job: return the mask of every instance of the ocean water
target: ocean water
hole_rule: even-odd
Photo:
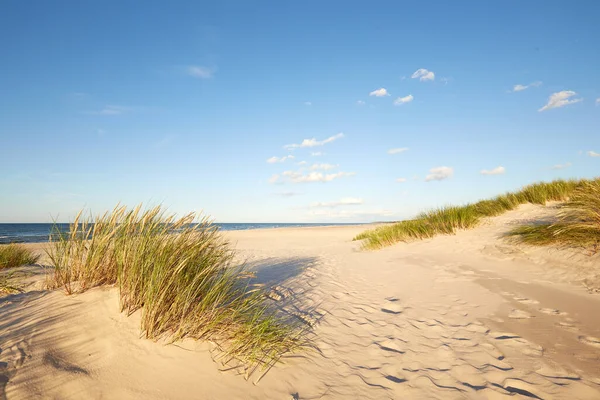
[[[57,229],[68,232],[69,224],[34,223],[0,223],[0,244],[17,243],[42,242],[48,242],[50,233]],[[332,226],[355,225],[357,224],[313,223],[214,223],[223,231],[235,230],[262,229],[289,227],[301,227]]]

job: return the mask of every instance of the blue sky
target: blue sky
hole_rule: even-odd
[[[0,222],[26,222],[69,221],[83,206],[97,214],[121,202],[128,205],[162,203],[175,213],[203,210],[221,222],[358,222],[407,218],[424,209],[486,198],[538,180],[598,176],[600,171],[600,3],[595,1],[463,2],[362,2],[345,1],[261,2],[223,1],[210,4],[198,2],[68,1],[4,1],[0,7],[0,141],[3,171],[0,177]]]

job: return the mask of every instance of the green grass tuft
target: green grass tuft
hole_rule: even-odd
[[[204,217],[198,223],[193,213],[180,218],[166,214],[158,207],[144,211],[139,207],[129,210],[122,206],[97,218],[84,218],[79,214],[67,233],[55,233],[48,254],[55,268],[52,286],[61,287],[68,293],[82,292],[95,286],[116,284],[120,291],[121,310],[130,314],[141,309],[141,327],[146,337],[155,339],[166,337],[173,341],[186,337],[210,340],[217,343],[227,357],[237,359],[253,369],[259,366],[268,367],[277,361],[284,352],[297,350],[305,344],[303,336],[307,328],[291,324],[269,308],[263,288],[252,284],[252,276],[243,265],[234,264],[234,254],[228,242],[222,238],[219,229]]]
[[[0,245],[0,269],[11,268],[31,264],[35,264],[39,259],[39,255],[34,254],[31,250],[20,244],[13,244],[6,245]]]
[[[595,180],[557,180],[547,183],[543,182],[529,185],[514,193],[508,193],[489,200],[483,200],[476,203],[463,206],[450,206],[420,214],[414,219],[387,225],[364,232],[356,236],[353,240],[364,240],[363,247],[369,249],[375,249],[391,245],[395,243],[429,238],[442,234],[453,234],[460,229],[469,229],[474,227],[485,217],[492,217],[514,209],[522,203],[545,204],[549,201],[563,201],[567,199],[579,188],[587,188],[589,184],[600,182],[600,178]]]
[[[531,226],[522,226],[514,229],[507,235],[525,243],[535,245],[555,245],[569,247],[580,247],[596,252],[600,250],[600,180],[582,182],[573,192],[570,198],[562,207],[557,222],[550,224]]]

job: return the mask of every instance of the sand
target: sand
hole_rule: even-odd
[[[118,297],[115,288],[98,288],[80,295],[66,296],[61,292],[39,290],[43,270],[30,269],[38,274],[28,278],[28,292],[0,298],[0,398],[17,399],[47,398],[70,399],[460,399],[540,398],[545,399],[600,399],[600,333],[599,258],[577,251],[527,247],[506,242],[501,235],[520,222],[554,217],[555,208],[527,205],[490,220],[475,229],[424,241],[397,245],[377,251],[362,251],[359,243],[350,241],[363,227],[325,227],[240,231],[226,233],[262,281],[274,287],[272,298],[307,321],[314,322],[313,351],[289,356],[264,375],[255,373],[248,377],[213,360],[213,345],[186,340],[170,345],[140,338],[138,314],[127,316],[118,312]]]

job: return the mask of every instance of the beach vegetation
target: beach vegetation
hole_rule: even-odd
[[[507,234],[520,242],[535,245],[556,245],[560,247],[577,247],[589,250],[593,253],[597,253],[600,249],[600,180],[582,182],[573,192],[567,201],[562,205],[556,221],[549,223],[519,226]]]
[[[185,338],[204,339],[216,344],[224,358],[237,360],[251,370],[272,365],[285,353],[299,349],[305,345],[306,326],[295,324],[276,311],[265,295],[266,288],[253,282],[253,274],[242,264],[236,261],[234,252],[217,227],[206,217],[199,218],[193,213],[180,217],[168,214],[159,207],[143,210],[141,206],[131,209],[120,206],[98,217],[84,217],[81,211],[67,232],[55,232],[51,237],[51,244],[48,255],[54,267],[51,287],[62,288],[68,293],[80,293],[97,286],[114,285],[119,289],[121,311],[130,314],[139,310],[141,314],[141,330],[147,338],[173,341]]]
[[[36,264],[40,256],[36,254],[25,246],[17,243],[13,243],[6,245],[0,245],[0,269],[4,269],[18,267],[24,265]]]
[[[446,235],[453,234],[462,229],[469,229],[478,225],[483,218],[496,216],[513,209],[522,204],[529,203],[545,205],[549,201],[565,201],[579,188],[585,189],[593,182],[598,183],[600,179],[590,180],[557,180],[550,182],[535,183],[524,187],[518,191],[504,194],[491,199],[480,201],[462,206],[448,206],[421,213],[416,218],[385,225],[363,232],[355,237],[354,240],[362,240],[364,249],[377,249],[397,243],[430,238],[439,235]]]

